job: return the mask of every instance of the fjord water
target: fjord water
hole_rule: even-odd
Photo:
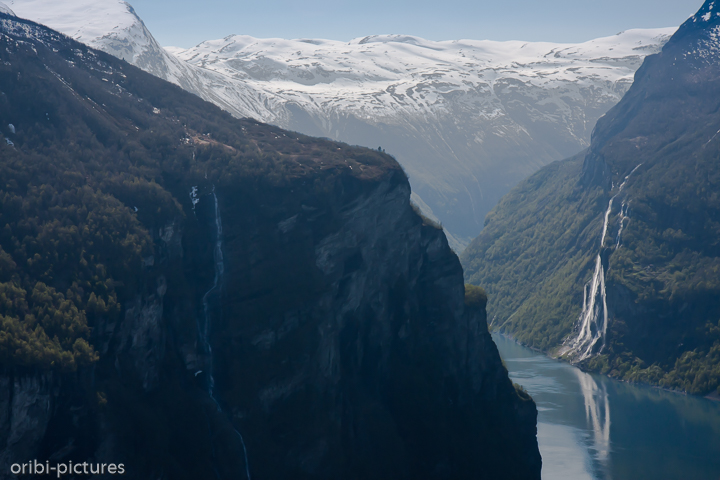
[[[568,364],[550,358],[519,345],[509,338],[494,334],[494,339],[513,381],[523,386],[533,396],[538,408],[538,441],[543,460],[542,480],[631,480],[720,479],[720,402],[617,381],[604,376],[587,374]]]

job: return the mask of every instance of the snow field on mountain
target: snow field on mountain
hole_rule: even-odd
[[[646,56],[658,52],[676,28],[633,30],[577,44],[538,42],[474,40],[432,41],[408,35],[374,35],[346,42],[320,39],[260,39],[245,35],[232,35],[189,48],[161,47],[129,4],[120,0],[11,0],[16,13],[59,30],[91,46],[121,58],[150,73],[182,87],[238,117],[248,117],[302,133],[375,148],[382,146],[402,164],[412,184],[415,200],[429,217],[441,220],[457,252],[481,231],[486,214],[511,187],[544,165],[571,155],[588,146],[596,120],[618,102],[630,86],[635,72]]]
[[[559,94],[579,95],[576,87],[631,81],[636,68],[647,54],[657,52],[662,44],[673,32],[674,28],[628,30],[614,36],[597,39],[580,44],[559,44],[540,42],[459,40],[435,42],[416,37],[393,35],[367,37],[346,42],[327,40],[311,40],[261,39],[240,35],[205,42],[186,50],[173,48],[172,52],[179,58],[195,66],[214,71],[290,100],[322,106],[332,103],[337,107],[371,115],[392,116],[405,110],[405,106],[423,110],[442,109],[443,97],[454,94],[469,94],[475,96],[494,96],[494,89],[502,79],[501,88],[513,89],[506,81],[520,82],[527,86],[549,89],[564,88],[568,90]],[[494,108],[484,108],[484,113],[491,114]]]
[[[132,28],[139,20],[130,6],[126,2],[119,0],[57,0],[53,1],[43,0],[5,0],[6,4],[13,10],[18,17],[28,19],[51,27],[83,43],[91,45],[99,39],[112,34],[125,36],[124,32]]]

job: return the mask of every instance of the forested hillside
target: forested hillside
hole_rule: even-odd
[[[720,136],[716,130],[720,120],[719,16],[713,10],[714,2],[708,1],[668,42],[661,53],[646,58],[625,98],[597,123],[590,148],[578,156],[546,167],[517,187],[487,216],[485,229],[462,256],[467,279],[488,289],[491,324],[529,345],[561,355],[588,368],[631,381],[645,382],[695,393],[709,393],[720,386]]]
[[[1,358],[20,365],[70,369],[98,358],[89,342],[90,328],[98,315],[118,316],[122,308],[117,299],[137,290],[143,259],[151,257],[163,226],[185,216],[178,200],[190,201],[182,185],[214,184],[256,189],[261,185],[283,186],[310,170],[321,171],[315,186],[319,191],[328,187],[339,172],[355,166],[358,177],[375,175],[374,165],[382,165],[383,170],[400,168],[388,157],[372,151],[315,140],[250,121],[238,120],[193,96],[182,94],[181,90],[79,44],[69,44],[61,35],[43,30],[48,47],[61,47],[55,56],[37,50],[35,45],[3,35],[0,56],[0,130],[3,134],[0,197],[0,276],[4,304]]]

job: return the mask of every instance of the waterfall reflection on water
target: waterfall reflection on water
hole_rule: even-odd
[[[543,461],[543,480],[720,480],[720,402],[617,381],[603,376],[585,373],[567,363],[555,360],[518,344],[508,337],[493,334],[493,338],[507,367],[512,380],[524,386],[536,402],[538,409],[538,441]]]
[[[606,464],[609,458],[610,450],[610,406],[609,397],[605,384],[599,387],[592,376],[575,368],[572,371],[577,375],[582,394],[584,399],[587,424],[593,430],[594,448],[596,452],[596,459],[601,463]]]

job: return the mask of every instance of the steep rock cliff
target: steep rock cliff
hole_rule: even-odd
[[[0,15],[0,132],[0,172],[6,184],[0,190],[0,298],[2,385],[13,387],[1,396],[0,445],[4,445],[0,477],[8,477],[9,463],[33,460],[125,463],[127,478],[540,478],[540,461],[535,434],[536,409],[531,399],[514,389],[487,330],[483,301],[466,303],[460,264],[441,230],[426,224],[411,206],[408,180],[395,160],[378,152],[303,136],[246,120],[237,120],[178,88],[36,24]]]
[[[516,395],[487,330],[484,308],[465,307],[462,268],[440,229],[424,224],[409,204],[410,188],[404,175],[398,170],[373,181],[343,176],[327,198],[306,198],[300,193],[278,191],[259,201],[256,196],[236,189],[218,193],[223,219],[225,266],[221,320],[212,327],[219,399],[234,413],[234,422],[245,435],[252,464],[262,478],[469,478],[483,474],[511,477],[530,475],[539,458],[528,455],[527,464],[511,467],[498,460],[505,450],[533,451],[534,408]],[[252,454],[263,443],[267,445],[253,463]],[[495,409],[497,417],[485,415]]]

